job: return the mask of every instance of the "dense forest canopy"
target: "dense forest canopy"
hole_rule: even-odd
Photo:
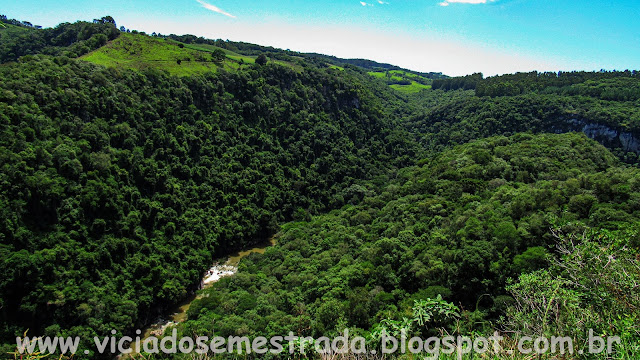
[[[468,331],[474,328],[473,322],[501,314],[513,301],[506,290],[507,280],[550,266],[549,254],[555,251],[556,239],[549,229],[580,233],[593,226],[616,233],[631,230],[637,232],[640,214],[640,174],[638,169],[620,167],[610,152],[581,134],[531,136],[523,134],[476,141],[443,153],[419,166],[402,169],[392,181],[380,187],[369,186],[359,202],[303,222],[290,223],[283,228],[277,247],[268,249],[265,255],[247,259],[236,277],[223,280],[189,311],[189,319],[184,328],[184,333],[214,331],[224,337],[240,333],[250,336],[272,336],[289,331],[315,337],[328,333],[338,335],[346,326],[359,331],[368,330],[387,319],[400,320],[412,311],[415,301],[443,296],[473,313],[464,325]]]
[[[207,297],[195,302],[179,332],[277,336],[290,330],[305,335],[333,334],[346,327],[367,335],[410,314],[417,302],[437,300],[462,310],[455,325],[452,318],[431,324],[448,330],[485,331],[501,325],[518,332],[536,315],[520,301],[535,283],[577,294],[562,304],[593,310],[592,327],[626,333],[633,342],[640,338],[627,325],[638,313],[640,303],[627,282],[612,279],[606,286],[617,289],[600,308],[595,303],[601,285],[587,282],[604,267],[579,268],[575,258],[558,250],[559,243],[576,238],[575,253],[615,255],[626,261],[617,266],[633,280],[639,245],[640,189],[638,163],[640,124],[640,80],[636,71],[514,74],[485,78],[480,73],[453,79],[438,73],[421,73],[365,60],[350,60],[186,35],[149,35],[119,27],[111,16],[44,29],[2,16],[0,33],[0,338],[4,353],[14,349],[13,340],[27,329],[31,335],[105,336],[113,329],[128,335],[195,291],[212,260],[276,234],[278,245],[242,261],[239,273],[207,290]],[[397,91],[398,79],[423,85],[410,92]],[[556,309],[566,328],[571,328],[566,309]],[[583,284],[574,288],[559,280],[572,276]]]
[[[410,135],[397,127],[398,118],[387,113],[400,99],[386,86],[371,84],[366,74],[315,67],[299,72],[277,64],[258,66],[236,73],[224,72],[180,79],[152,70],[140,73],[99,67],[64,56],[57,57],[41,54],[24,56],[18,62],[1,68],[2,175],[2,312],[5,338],[29,328],[35,333],[50,333],[63,329],[76,334],[98,334],[115,328],[126,332],[151,320],[160,308],[176,303],[199,283],[200,276],[215,255],[245,245],[276,232],[278,224],[290,219],[301,219],[351,201],[351,187],[361,180],[384,174],[386,168],[409,165],[418,148],[405,141]],[[101,29],[102,24],[83,24]]]

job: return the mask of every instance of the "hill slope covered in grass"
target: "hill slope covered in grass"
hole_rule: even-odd
[[[195,50],[179,46],[179,43],[158,38],[150,37],[145,35],[125,33],[102,47],[80,58],[99,65],[113,67],[142,70],[151,68],[160,70],[164,70],[173,75],[185,76],[217,71],[218,67],[229,66],[222,61],[218,65],[213,59],[209,52]]]
[[[181,76],[197,75],[212,72],[216,72],[222,69],[226,71],[236,71],[245,65],[255,64],[256,57],[242,55],[229,50],[206,44],[185,44],[165,38],[149,36],[137,33],[123,33],[119,37],[90,53],[79,58],[98,65],[126,69],[140,70],[149,69],[155,69],[167,72],[172,75]],[[274,63],[295,68],[291,62],[272,59],[266,59]]]
[[[431,86],[433,79],[417,74],[401,70],[378,70],[376,71],[369,71],[368,74],[372,76],[383,80],[392,88],[401,92],[410,94],[417,93],[423,90],[431,89]]]

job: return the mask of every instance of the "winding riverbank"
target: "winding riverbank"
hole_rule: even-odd
[[[205,273],[200,284],[200,290],[208,287],[225,277],[232,276],[237,272],[239,264],[242,258],[254,253],[263,254],[268,247],[275,245],[276,241],[274,235],[267,241],[257,245],[255,247],[232,254],[227,257],[214,261],[211,267]],[[167,329],[187,320],[187,312],[194,301],[201,298],[204,295],[196,293],[189,297],[162,317],[142,331],[141,342],[152,336],[161,337]],[[134,355],[139,353],[139,349],[136,349],[132,342],[131,347],[133,351],[128,358],[133,358]]]

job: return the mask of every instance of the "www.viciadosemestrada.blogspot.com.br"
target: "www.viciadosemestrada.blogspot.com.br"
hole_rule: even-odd
[[[570,355],[587,353],[592,354],[613,353],[622,340],[616,336],[602,337],[594,334],[593,330],[589,330],[588,341],[585,349],[577,349],[572,338],[559,336],[545,337],[520,336],[514,349],[504,349],[500,346],[505,338],[498,333],[488,337],[450,336],[422,338],[418,337],[409,337],[405,334],[395,337],[383,333],[377,341],[368,340],[360,336],[350,337],[348,328],[344,330],[341,335],[333,338],[325,337],[314,338],[297,336],[290,332],[287,336],[261,337],[252,338],[235,336],[224,337],[216,336],[211,338],[206,336],[177,338],[177,330],[173,329],[172,334],[160,338],[152,336],[144,339],[131,336],[115,337],[116,332],[112,330],[112,336],[92,338],[93,351],[85,348],[82,352],[87,355],[96,352],[100,354],[131,354],[134,348],[148,354],[205,353],[221,354],[225,353],[246,354],[287,354],[303,354],[313,352],[321,354],[363,354],[367,353],[374,354],[423,354],[426,358],[436,359],[442,354],[457,354],[460,359],[463,354],[505,353],[510,354],[566,354]],[[80,337],[51,337],[25,338],[16,337],[17,353],[66,354],[76,354],[80,348]]]

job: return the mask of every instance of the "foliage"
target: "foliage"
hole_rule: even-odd
[[[483,77],[482,73],[474,73],[474,74],[461,77],[457,77],[444,79],[438,79],[434,80],[432,85],[433,89],[441,89],[446,91],[451,90],[456,90],[460,89],[465,90],[475,90],[478,85],[478,83],[482,81]]]
[[[255,63],[259,65],[266,65],[268,61],[267,57],[263,54],[261,54],[256,58]]]
[[[386,169],[409,164],[417,149],[413,146],[393,147],[410,136],[397,127],[396,96],[384,86],[369,82],[368,77],[356,71],[309,68],[302,72],[275,64],[248,68],[241,72],[210,72],[202,76],[177,78],[153,69],[137,72],[102,67],[65,57],[34,55],[0,68],[0,131],[0,260],[1,337],[6,341],[27,328],[37,333],[81,334],[85,340],[114,329],[125,333],[146,324],[197,287],[212,258],[270,235],[283,222],[301,213],[315,214],[345,203],[342,190],[362,180],[384,174]]]
[[[407,121],[408,130],[419,135],[418,141],[430,150],[440,151],[448,147],[480,138],[497,135],[509,135],[521,132],[547,133],[558,133],[570,131],[583,131],[609,148],[627,163],[637,163],[640,150],[640,112],[636,102],[607,100],[589,97],[552,94],[529,94],[488,98],[472,97],[460,90],[456,92],[449,92],[454,98],[448,99],[442,95],[438,95],[442,100],[435,106],[421,113],[417,113]],[[434,95],[423,92],[418,97],[430,101]]]
[[[456,312],[453,305],[462,309],[459,322],[437,321],[431,325],[452,329],[454,325],[465,331],[489,331],[485,323],[499,316],[510,301],[506,287],[508,280],[548,266],[547,254],[554,251],[555,241],[548,229],[557,225],[568,231],[581,231],[590,227],[605,227],[614,232],[622,232],[638,221],[640,192],[638,170],[621,166],[607,150],[580,134],[521,136],[499,137],[475,141],[425,160],[422,166],[403,169],[378,188],[371,183],[343,194],[345,198],[358,198],[354,203],[304,222],[291,223],[284,226],[276,247],[267,249],[264,256],[251,256],[244,259],[236,276],[218,283],[191,307],[183,330],[188,333],[213,325],[219,335],[271,336],[290,331],[305,336],[335,335],[347,327],[356,331],[374,331],[382,326],[391,329],[411,328],[412,318],[425,322],[443,314],[451,320]],[[588,211],[571,212],[569,205],[571,197],[590,193],[596,200]],[[600,211],[606,211],[609,222],[601,221]],[[433,306],[445,303],[452,305],[436,311]]]
[[[478,138],[500,134],[507,135],[523,131],[548,132],[582,131],[614,151],[617,156],[632,164],[637,164],[640,151],[640,115],[638,104],[640,100],[640,76],[638,71],[595,72],[521,73],[504,75],[483,79],[481,73],[459,78],[435,80],[432,88],[445,90],[462,89],[475,89],[476,98],[468,97],[442,103],[414,119],[410,125],[413,131],[423,134],[423,141],[431,148],[440,150],[444,147]]]
[[[29,327],[36,335],[103,336],[115,328],[119,334],[130,334],[194,292],[212,259],[279,232],[278,245],[244,259],[236,276],[223,279],[190,306],[181,334],[253,335],[336,335],[345,328],[370,338],[383,329],[408,329],[423,335],[439,332],[488,332],[505,313],[510,330],[567,331],[579,339],[587,324],[604,333],[622,333],[626,344],[637,342],[637,224],[640,217],[640,173],[619,160],[635,165],[640,124],[637,72],[516,74],[484,79],[481,74],[449,79],[438,73],[418,73],[362,59],[348,60],[187,35],[146,34],[115,27],[115,20],[107,16],[89,23],[62,24],[50,30],[0,17],[5,27],[0,30],[0,206],[0,339],[8,353],[14,338]],[[576,241],[558,243],[550,227],[574,234],[599,229]]]
[[[117,38],[120,34],[113,24],[108,22],[100,23],[78,22],[73,24],[63,23],[54,28],[38,29],[31,27],[19,27],[13,26],[0,29],[0,63],[15,61],[22,56],[38,54],[59,55],[70,57],[78,57],[102,46],[108,41]]]
[[[540,336],[567,336],[572,338],[575,344],[586,344],[590,329],[598,336],[621,336],[623,345],[617,348],[618,357],[632,353],[636,350],[628,346],[640,342],[640,329],[637,324],[637,320],[640,316],[640,296],[637,289],[640,284],[640,268],[637,258],[640,249],[636,241],[638,234],[636,230],[625,234],[613,235],[606,231],[590,231],[582,235],[557,233],[558,249],[558,256],[550,268],[523,275],[507,288],[515,297],[515,304],[508,309],[506,321],[509,330]]]
[[[452,303],[444,301],[439,293],[437,298],[433,299],[429,298],[427,299],[415,300],[413,308],[413,320],[420,326],[424,326],[430,322],[442,322],[459,317],[459,313],[460,309]]]

